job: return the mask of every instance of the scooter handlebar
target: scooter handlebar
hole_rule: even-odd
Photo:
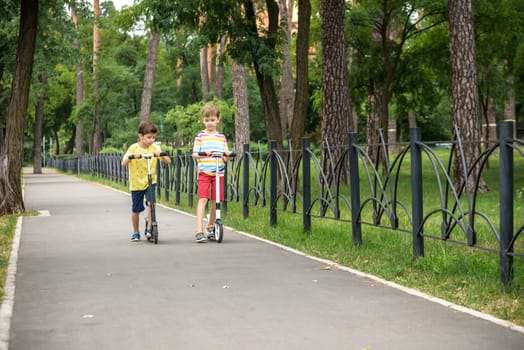
[[[198,155],[201,156],[209,156],[217,158],[219,158],[227,154],[224,153],[226,152],[216,151],[212,151],[211,154],[209,154],[206,152],[198,152]],[[226,156],[230,157],[235,157],[236,155],[236,153],[231,153]]]
[[[128,156],[128,159],[132,160],[135,159],[145,158],[146,159],[150,159],[154,157],[158,157],[154,154],[141,154],[137,157],[136,158],[134,154],[132,154]],[[167,156],[170,155],[166,152],[160,152],[158,156],[159,157]]]

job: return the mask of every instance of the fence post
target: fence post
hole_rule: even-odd
[[[302,181],[303,203],[303,227],[304,233],[309,234],[311,231],[311,211],[310,213],[311,205],[311,170],[310,159],[311,157],[309,152],[310,150],[310,137],[302,137]]]
[[[417,144],[421,138],[421,133],[419,128],[410,128],[410,140],[411,162],[411,180],[412,202],[412,218],[413,222],[412,226],[413,246],[413,253],[415,257],[424,257],[424,240],[422,234],[423,206],[422,181],[422,170],[421,151]]]
[[[277,224],[277,215],[276,211],[277,193],[277,160],[275,152],[276,152],[276,141],[271,139],[270,144],[270,155],[269,153],[270,159],[270,226],[275,227]]]
[[[513,279],[513,257],[511,254],[513,250],[512,242],[513,238],[514,223],[513,192],[514,183],[513,162],[513,149],[509,143],[513,137],[513,121],[501,121],[499,124],[499,129],[500,163],[499,167],[500,209],[500,276],[502,283],[506,286],[510,285]]]
[[[195,161],[190,154],[188,157],[188,167],[189,165],[188,174],[188,205],[189,207],[193,207],[194,187],[194,175]]]
[[[249,185],[250,181],[249,176],[249,158],[250,146],[247,142],[247,144],[243,144],[242,164],[243,168],[243,194],[242,192],[243,198],[243,219],[247,219],[249,215]]]
[[[161,162],[159,158],[151,158],[153,159],[151,160],[156,162],[156,175],[157,181],[156,190],[157,194],[156,195],[158,200],[162,198],[161,195],[161,185],[162,187],[161,178]]]
[[[163,183],[165,191],[165,199],[168,203],[169,201],[169,185],[170,165],[164,163],[164,177]],[[171,156],[171,155],[172,154],[168,155]]]
[[[225,165],[223,179],[223,188],[224,200],[221,205],[222,212],[227,215],[228,193],[228,184],[229,162],[225,162]]]
[[[352,236],[354,245],[358,247],[362,242],[361,224],[359,215],[360,211],[360,189],[359,172],[358,151],[356,146],[357,142],[357,135],[354,131],[349,134],[349,171],[351,208]]]
[[[176,205],[180,205],[180,199],[181,193],[180,195],[181,187],[181,158],[182,154],[181,150],[177,150],[176,153],[175,168],[174,173],[175,171],[174,185],[175,199],[175,203]]]

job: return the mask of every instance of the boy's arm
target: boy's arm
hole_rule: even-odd
[[[192,154],[192,158],[198,161],[198,160],[201,156],[198,155],[199,151],[201,143],[201,142],[198,136],[196,136],[193,145]]]
[[[226,162],[230,160],[230,156],[232,152],[229,151],[228,147],[227,140],[224,135],[224,153],[223,160]]]
[[[171,163],[171,158],[168,156],[163,156],[162,159],[164,163],[169,164]]]
[[[201,158],[203,156],[199,155],[199,152],[197,151],[193,151],[192,154],[193,159],[197,160]],[[209,151],[208,151],[203,152],[206,153],[209,157],[210,153]]]
[[[125,167],[126,166],[127,166],[129,162],[129,156],[128,158],[129,149],[124,155],[121,162],[121,166]]]
[[[157,151],[159,152],[156,152],[155,156],[159,157],[160,158],[164,163],[169,164],[171,163],[171,160],[169,156],[162,156],[160,157],[159,156],[162,151]]]

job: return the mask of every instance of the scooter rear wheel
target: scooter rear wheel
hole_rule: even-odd
[[[154,244],[158,244],[158,237],[159,233],[158,231],[158,227],[155,225],[152,229],[152,237]]]

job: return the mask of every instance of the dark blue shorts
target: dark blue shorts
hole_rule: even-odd
[[[145,210],[144,201],[144,197],[147,202],[151,202],[151,199],[155,200],[156,198],[156,184],[151,185],[151,190],[150,192],[149,189],[138,191],[131,191],[132,203],[132,212],[137,213],[139,213]],[[151,194],[152,194],[153,197],[151,197]]]

